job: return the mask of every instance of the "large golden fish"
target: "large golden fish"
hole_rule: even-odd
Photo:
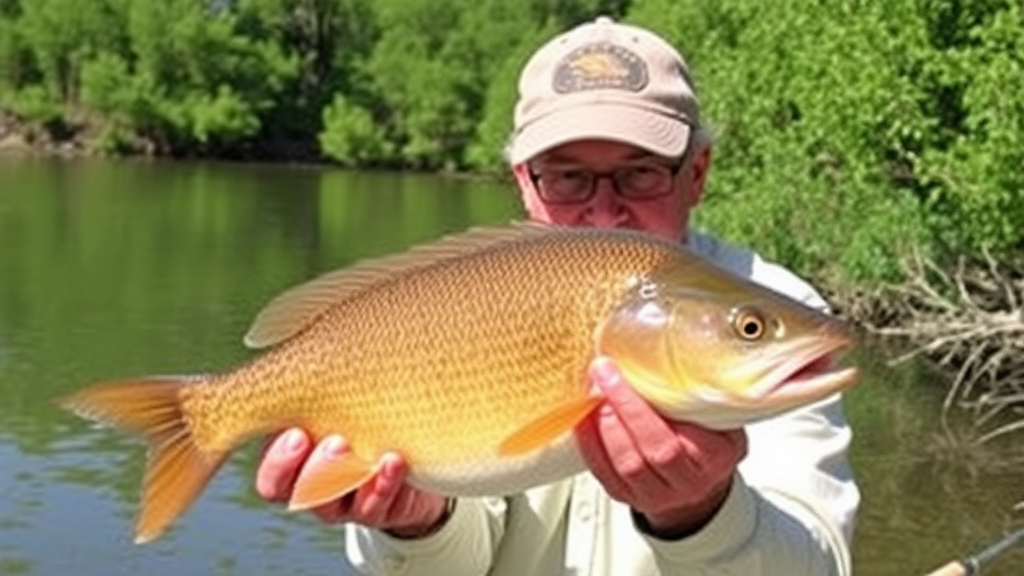
[[[290,505],[294,509],[308,508],[343,495],[372,478],[383,453],[397,450],[409,461],[409,484],[449,495],[497,495],[511,493],[577,473],[585,468],[569,432],[603,400],[592,393],[585,372],[597,353],[612,357],[638,392],[666,417],[720,429],[737,427],[828,396],[856,380],[856,368],[835,368],[830,358],[851,343],[841,322],[723,271],[675,243],[637,232],[520,224],[505,228],[477,229],[396,255],[363,263],[321,277],[282,294],[259,314],[245,340],[250,347],[274,347],[242,366],[220,375],[146,378],[97,384],[63,399],[63,405],[80,414],[146,437],[151,445],[135,541],[142,543],[157,537],[189,506],[232,450],[254,436],[296,425],[317,438],[339,432],[349,441],[352,453],[318,475],[301,474]]]

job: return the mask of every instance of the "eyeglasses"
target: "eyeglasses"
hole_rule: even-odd
[[[651,162],[621,167],[611,171],[599,172],[579,167],[541,166],[536,168],[530,166],[530,177],[542,201],[552,204],[581,204],[590,200],[596,193],[598,181],[604,178],[610,179],[615,193],[621,197],[632,200],[650,200],[668,195],[673,189],[673,181],[683,164],[681,158],[674,165],[668,165]]]

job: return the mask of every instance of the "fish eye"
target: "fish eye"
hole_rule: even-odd
[[[742,338],[749,341],[759,340],[765,333],[766,327],[766,321],[760,311],[750,308],[746,308],[738,310],[734,313],[732,321],[735,332]]]

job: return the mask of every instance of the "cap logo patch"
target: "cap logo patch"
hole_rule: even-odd
[[[569,53],[556,65],[553,80],[553,89],[558,93],[569,93],[587,90],[612,88],[638,92],[646,86],[648,81],[648,72],[646,64],[633,52],[623,47],[603,42],[583,46]]]

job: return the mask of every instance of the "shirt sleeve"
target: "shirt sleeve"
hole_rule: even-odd
[[[483,576],[490,570],[495,550],[502,537],[507,503],[502,498],[464,498],[458,500],[448,521],[435,534],[419,539],[398,539],[383,532],[351,524],[346,526],[346,553],[351,564],[359,573],[383,576]]]

